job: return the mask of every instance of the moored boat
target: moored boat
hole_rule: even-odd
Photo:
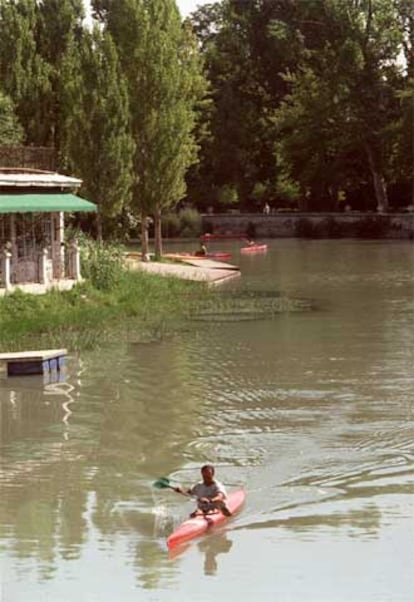
[[[251,245],[244,247],[243,246],[240,250],[241,253],[250,253],[263,252],[267,251],[268,246],[266,245],[268,244],[253,244],[255,245]]]
[[[201,535],[213,527],[229,519],[219,510],[210,514],[197,516],[193,518],[189,518],[179,525],[167,539],[167,547],[171,549],[185,542]],[[238,513],[245,500],[246,494],[244,489],[239,489],[229,493],[226,500],[226,505],[232,514]]]

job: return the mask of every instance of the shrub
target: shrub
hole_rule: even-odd
[[[102,243],[89,239],[84,239],[80,241],[81,261],[81,270],[84,277],[89,280],[94,287],[100,290],[109,290],[116,286],[122,276],[123,270],[123,259],[122,248],[118,245],[107,243]]]

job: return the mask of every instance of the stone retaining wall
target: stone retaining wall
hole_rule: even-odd
[[[266,215],[258,214],[203,214],[202,219],[202,228],[204,233],[236,235],[248,236],[252,238],[270,238],[291,237],[314,238],[343,238],[347,237],[356,238],[405,239],[414,240],[414,213],[400,213],[380,214],[351,212],[353,213],[286,213]]]

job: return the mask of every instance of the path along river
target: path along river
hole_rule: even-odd
[[[313,302],[314,310],[255,320],[212,320],[192,323],[184,334],[172,340],[147,344],[122,344],[70,357],[65,382],[44,385],[37,379],[0,379],[1,437],[0,518],[1,602],[226,601],[230,599],[268,601],[390,602],[414,599],[414,256],[411,242],[271,240],[267,255],[239,256],[237,242],[219,246],[234,252],[232,262],[241,264],[242,278],[232,285],[255,293],[258,304],[279,292]],[[218,476],[229,485],[243,483],[249,492],[244,511],[224,529],[193,542],[175,558],[168,558],[164,539],[193,506],[175,492],[153,490],[152,481],[161,476],[173,477],[186,484],[198,479],[198,467],[207,460],[216,463]]]

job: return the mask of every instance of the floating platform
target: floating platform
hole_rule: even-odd
[[[64,368],[67,349],[55,349],[53,350],[45,350],[20,352],[4,353],[0,354],[0,362],[7,363],[7,375],[12,376],[33,375],[40,374],[38,375],[46,374],[53,371],[60,371]]]

